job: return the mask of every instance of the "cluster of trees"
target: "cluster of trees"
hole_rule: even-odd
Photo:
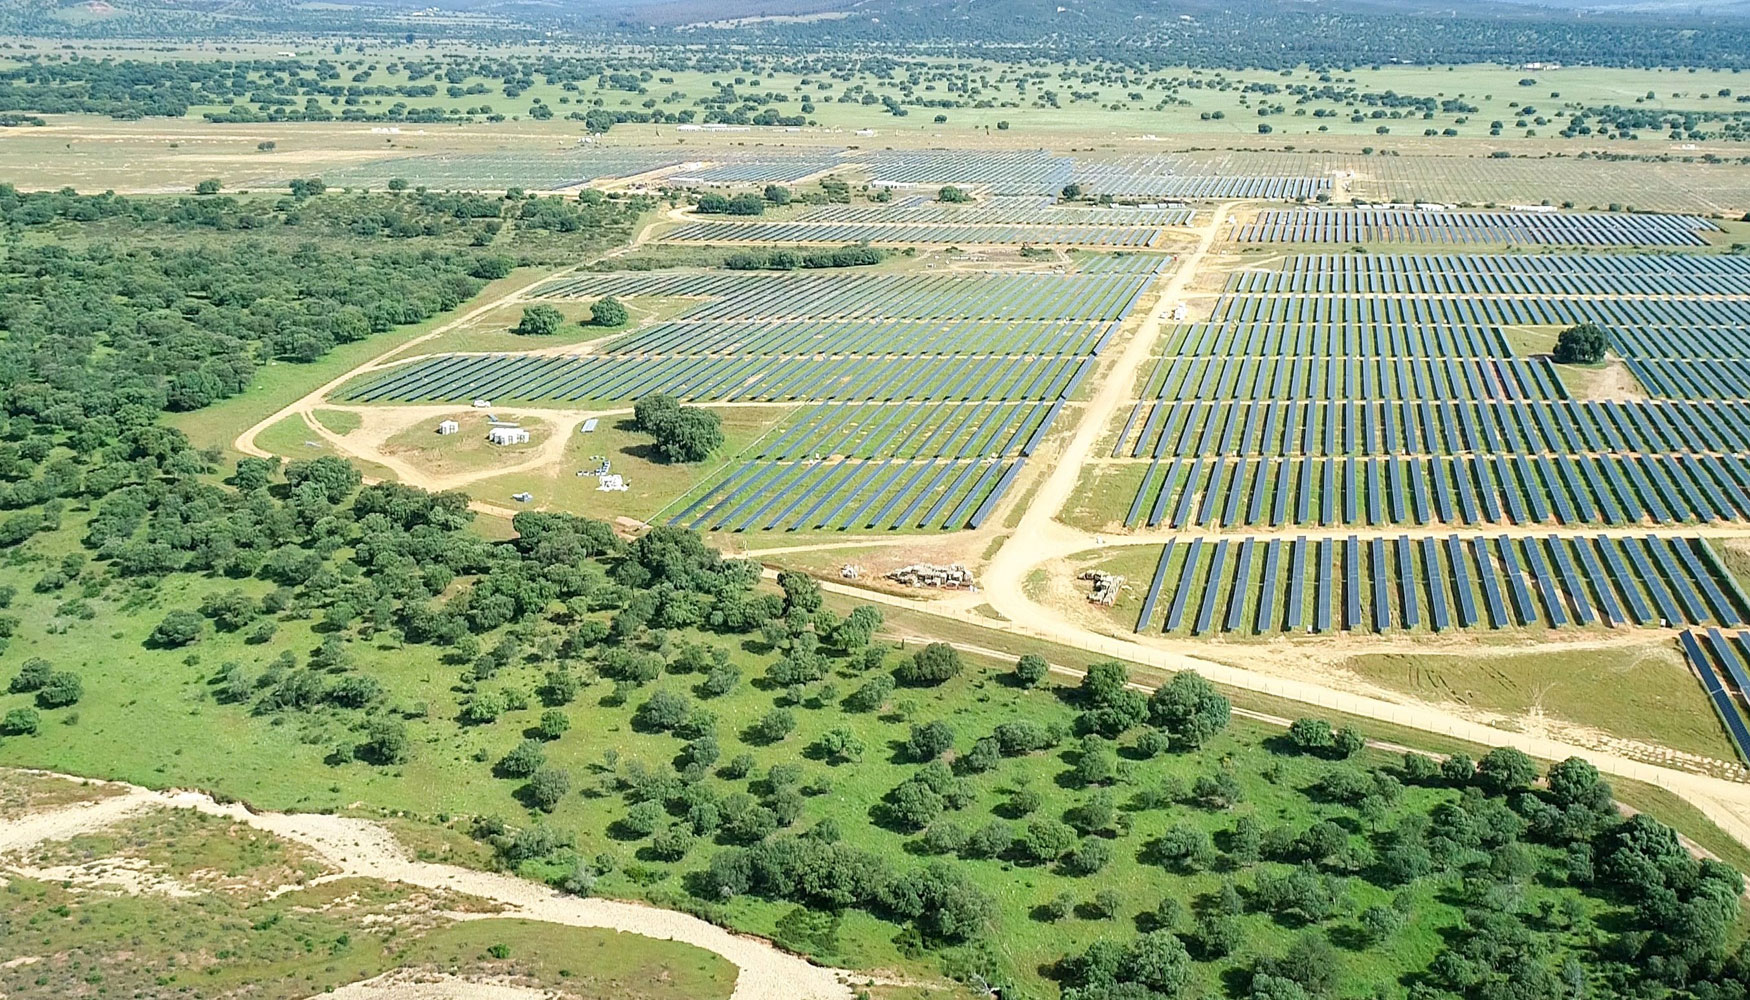
[[[1607,348],[1607,338],[1602,329],[1588,320],[1559,332],[1552,357],[1557,363],[1570,364],[1597,364],[1605,359]]]
[[[731,270],[785,270],[855,267],[879,264],[885,259],[885,252],[880,248],[858,245],[826,250],[796,250],[780,249],[768,251],[739,251],[728,256],[723,264]]]
[[[139,475],[127,466],[144,453],[180,462],[164,442],[173,433],[152,423],[154,410],[195,410],[240,392],[267,361],[314,362],[334,347],[453,309],[477,292],[484,279],[507,271],[504,257],[475,250],[462,218],[500,211],[505,203],[473,196],[324,194],[300,198],[124,198],[112,195],[24,194],[0,185],[0,218],[52,231],[47,237],[22,239],[0,264],[0,309],[9,317],[0,362],[7,375],[1,396],[10,444],[24,462],[0,478],[0,509],[28,508],[50,498],[101,494]],[[383,242],[386,217],[420,219],[417,228],[437,234],[405,248]],[[190,227],[226,237],[189,241]],[[613,202],[613,217],[630,219],[634,209]]]
[[[667,463],[690,463],[703,461],[724,444],[719,414],[702,407],[683,406],[673,397],[659,393],[645,396],[635,402],[633,424],[635,429],[651,435],[658,455]]]
[[[767,203],[760,195],[748,191],[729,196],[715,192],[707,192],[697,197],[696,210],[702,214],[723,214],[741,216],[758,216],[764,213]]]
[[[557,334],[564,325],[564,315],[555,307],[542,303],[538,303],[525,308],[516,326],[511,329],[512,333],[525,336],[549,336]],[[609,295],[596,301],[592,306],[590,315],[579,323],[587,327],[614,328],[623,326],[630,322],[630,314],[624,304]]]
[[[67,671],[57,671],[50,662],[39,657],[25,659],[18,672],[9,680],[7,693],[31,695],[34,705],[15,706],[7,710],[0,718],[0,736],[27,736],[36,734],[41,724],[40,710],[52,710],[74,706],[83,696],[83,683],[78,674]]]
[[[1060,963],[1057,973],[1072,1000],[1185,997],[1191,961],[1224,957],[1241,945],[1240,916],[1266,913],[1285,926],[1309,928],[1279,957],[1259,956],[1238,969],[1240,995],[1259,1000],[1329,996],[1344,963],[1330,940],[1352,939],[1351,948],[1385,947],[1416,915],[1409,887],[1426,880],[1447,879],[1463,916],[1420,979],[1426,995],[1560,1000],[1583,995],[1658,995],[1675,988],[1700,997],[1744,996],[1741,960],[1727,957],[1743,877],[1725,865],[1690,854],[1670,829],[1640,814],[1624,821],[1595,767],[1575,757],[1552,766],[1537,790],[1538,766],[1518,750],[1503,748],[1475,762],[1461,755],[1441,760],[1410,753],[1396,769],[1337,766],[1308,790],[1317,799],[1352,808],[1369,836],[1357,843],[1343,820],[1266,828],[1247,814],[1214,842],[1193,827],[1175,827],[1151,846],[1151,854],[1173,870],[1229,872],[1217,889],[1196,898],[1189,917],[1173,897],[1147,918],[1145,933],[1127,943],[1106,939]],[[1585,961],[1562,945],[1585,921],[1582,895],[1624,908],[1627,916],[1609,943]],[[1458,797],[1386,824],[1407,784],[1460,789]],[[1331,725],[1305,718],[1291,728],[1290,744],[1306,752],[1330,753]],[[1395,893],[1390,906],[1355,907],[1348,883],[1358,878]],[[1539,883],[1567,885],[1577,895],[1527,904],[1528,889]],[[1252,872],[1249,885],[1234,875]]]

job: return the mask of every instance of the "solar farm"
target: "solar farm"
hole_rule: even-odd
[[[1188,633],[1479,628],[1737,623],[1747,604],[1704,539],[1584,535],[1591,528],[1750,521],[1750,439],[1745,436],[1746,393],[1729,375],[1748,343],[1730,331],[1750,320],[1750,262],[1740,258],[1661,255],[1421,256],[1323,254],[1288,258],[1278,269],[1237,272],[1207,320],[1168,332],[1102,462],[1140,467],[1138,486],[1121,520],[1126,529],[1210,535],[1164,548],[1136,627]],[[1635,331],[1618,339],[1625,356],[1647,390],[1643,398],[1575,399],[1547,355],[1518,356],[1502,328],[1563,326],[1584,321]],[[1721,357],[1702,362],[1671,358],[1697,342]],[[1366,535],[1316,537],[1335,528]]]
[[[543,405],[624,404],[657,390],[699,402],[793,404],[791,416],[738,457],[740,461],[678,508],[672,521],[711,530],[885,532],[976,528],[988,518],[1134,308],[1164,257],[1143,268],[1104,274],[832,275],[760,275],[698,272],[585,276],[558,280],[535,291],[536,297],[555,301],[660,295],[699,300],[679,317],[631,332],[594,354],[566,356],[437,356],[392,370],[347,390],[346,402],[458,402],[478,398]]]
[[[1131,155],[1112,158],[1082,158],[1055,155],[1042,151],[889,150],[871,154],[863,161],[876,184],[899,187],[921,187],[937,184],[975,185],[997,195],[1053,195],[1072,182],[1095,194],[1126,198],[1169,199],[1247,199],[1292,200],[1311,198],[1330,189],[1329,177],[1284,175],[1241,175],[1213,172],[1192,159],[1170,155]]]
[[[1717,226],[1701,217],[1662,214],[1624,215],[1514,211],[1508,212],[1378,208],[1302,209],[1265,211],[1235,234],[1236,241],[1256,243],[1380,243],[1596,246],[1707,246],[1703,233],[1717,231]]]
[[[829,170],[870,184],[852,203],[790,203],[757,218],[669,214],[645,238],[680,260],[745,245],[893,247],[877,265],[753,272],[694,265],[554,275],[519,296],[577,314],[603,297],[662,306],[617,335],[534,352],[439,352],[371,370],[341,387],[332,405],[438,414],[476,400],[574,418],[626,412],[638,398],[661,391],[741,421],[732,447],[641,506],[638,519],[700,530],[743,550],[814,552],[888,569],[938,557],[987,569],[993,552],[1023,534],[1046,484],[1071,476],[1055,522],[1081,534],[1073,560],[1040,563],[1056,613],[1141,642],[1352,651],[1438,644],[1666,643],[1676,638],[1713,703],[1732,707],[1750,685],[1749,596],[1739,584],[1735,532],[1750,516],[1750,257],[1716,252],[1736,231],[1703,215],[1430,206],[1294,205],[1332,194],[1343,172],[1243,173],[1261,159],[1180,154],[1081,157],[1036,150],[842,150],[729,152],[708,163],[659,165],[677,183],[757,185]],[[1559,330],[1591,322],[1606,331],[1609,360],[1592,367],[1556,364],[1550,352]],[[1127,573],[1111,606],[1088,616],[1070,564]],[[1750,760],[1750,731],[1734,708],[1723,724]],[[970,203],[937,201],[945,184],[964,185]],[[1087,201],[1059,198],[1066,184],[1082,185]]]

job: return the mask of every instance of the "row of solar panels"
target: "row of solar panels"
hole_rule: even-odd
[[[1184,459],[1156,460],[1147,467],[1125,518],[1125,525],[1155,527],[1324,526],[1461,524],[1635,524],[1750,520],[1750,463],[1736,455],[1602,455],[1460,457],[1428,459]]]
[[[1402,629],[1490,628],[1699,624],[1741,625],[1748,602],[1704,540],[1643,537],[1408,537],[1362,539],[1353,535],[1344,538],[1196,538],[1166,542],[1136,618],[1136,632],[1263,635],[1283,632],[1384,631]]]
[[[1583,453],[1750,452],[1750,401],[1687,402],[1611,401],[1309,401],[1136,402],[1112,447],[1110,458],[1260,455],[1278,457],[1297,456]]]
[[[1702,632],[1686,631],[1679,634],[1679,642],[1689,662],[1701,678],[1702,686],[1712,702],[1731,741],[1741,760],[1750,764],[1750,734],[1739,706],[1750,704],[1750,637],[1741,631],[1728,638],[1715,627]],[[1728,691],[1721,679],[1721,671],[1732,680],[1732,689]]]

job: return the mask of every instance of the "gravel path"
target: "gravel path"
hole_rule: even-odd
[[[486,898],[510,908],[510,915],[579,927],[610,929],[689,944],[717,954],[740,969],[731,1000],[847,1000],[854,994],[848,982],[871,979],[865,974],[815,966],[760,939],[735,933],[686,914],[636,903],[562,895],[542,885],[507,875],[411,860],[389,831],[371,820],[320,814],[252,812],[238,804],[220,804],[204,793],[184,791],[158,792],[135,786],[123,786],[127,792],[101,801],[0,820],[0,854],[19,852],[46,841],[63,840],[105,828],[152,808],[189,808],[259,828],[313,849],[336,874],[456,891]],[[514,1000],[481,994],[478,1000]]]

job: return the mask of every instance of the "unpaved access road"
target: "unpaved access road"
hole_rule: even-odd
[[[513,876],[412,860],[386,828],[367,819],[318,814],[253,812],[238,804],[220,804],[204,793],[185,791],[162,792],[120,783],[107,783],[126,791],[99,801],[0,819],[0,855],[20,852],[47,841],[63,840],[103,829],[155,808],[189,808],[258,828],[310,848],[331,868],[331,876],[365,878],[469,894],[507,906],[507,915],[578,927],[609,929],[688,944],[715,953],[735,965],[739,971],[731,1000],[850,1000],[853,984],[878,979],[867,974],[816,966],[761,939],[737,934],[687,914],[629,902],[570,896]]]

